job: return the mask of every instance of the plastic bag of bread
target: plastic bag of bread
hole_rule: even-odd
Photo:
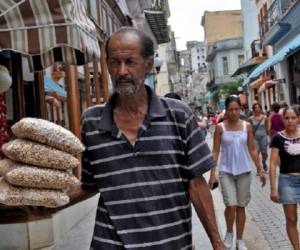
[[[73,175],[65,171],[57,170],[35,167],[12,161],[8,159],[3,159],[5,160],[0,160],[0,173],[4,178],[8,182],[13,185],[17,186],[28,187],[40,188],[53,189],[66,189],[80,184],[80,181]]]
[[[72,155],[62,151],[52,148],[49,146],[34,142],[21,139],[17,139],[9,142],[3,145],[2,144],[2,149],[5,155],[12,160],[36,166],[62,170],[72,168],[78,167],[80,164],[79,160]]]
[[[69,198],[67,194],[62,191],[45,189],[41,189],[27,188],[17,187],[13,186],[8,183],[2,178],[0,178],[0,203],[11,206],[21,206],[25,205],[38,206],[53,207],[57,207],[65,205],[69,202]]]
[[[27,139],[45,144],[58,149],[69,153],[74,155],[84,151],[84,147],[80,140],[70,131],[56,124],[46,120],[35,118],[23,118],[11,127],[12,131],[16,137],[23,139]]]

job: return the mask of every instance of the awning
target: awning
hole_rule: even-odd
[[[169,29],[167,25],[167,20],[164,12],[162,11],[156,11],[148,10],[144,10],[144,13],[151,29],[156,39],[158,44],[166,43],[170,41],[169,34]]]
[[[279,81],[273,80],[269,80],[265,81],[259,88],[258,91],[260,93],[266,90],[266,89],[270,89],[271,88],[275,85],[279,83]]]
[[[279,83],[279,81],[273,80],[267,80],[264,84],[266,88],[271,88],[278,83]]]
[[[266,57],[262,56],[256,56],[258,57],[254,57],[249,60],[241,65],[232,75],[232,77],[247,73],[249,75],[259,64],[263,63],[266,59]]]
[[[257,67],[250,75],[248,79],[254,79],[261,75],[261,74],[267,70],[267,69],[283,60],[285,57],[292,53],[300,47],[300,33],[298,36],[288,43],[278,52],[273,56]]]
[[[260,78],[250,83],[249,86],[251,89],[259,89],[263,83],[264,82],[262,78]]]
[[[37,70],[47,67],[57,61],[63,62],[67,64],[75,64],[79,65],[100,58],[100,53],[98,36],[96,28],[93,22],[87,17],[85,9],[80,0],[40,0],[36,1],[30,0],[0,0],[0,50],[12,50],[30,56],[34,69]]]
[[[65,97],[67,97],[67,92],[54,81],[47,76],[45,74],[44,79],[44,84],[45,92],[52,93],[54,92],[55,93],[60,96]]]

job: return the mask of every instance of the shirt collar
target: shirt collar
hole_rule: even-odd
[[[165,117],[166,115],[166,109],[163,104],[161,100],[154,92],[149,86],[145,85],[148,94],[149,102],[149,106],[148,110],[147,117],[150,120],[160,117]],[[113,118],[113,109],[116,99],[117,95],[115,92],[111,97],[108,102],[105,106],[99,123],[99,129],[102,131],[112,131],[115,124]]]

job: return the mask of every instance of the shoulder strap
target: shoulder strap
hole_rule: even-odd
[[[259,120],[259,122],[255,125],[252,126],[254,127],[253,134],[255,134],[257,130],[261,123],[265,118],[263,116],[263,118]]]
[[[245,121],[243,121],[243,131],[247,132],[247,122]]]
[[[226,131],[225,127],[224,122],[221,122],[220,124],[221,126],[223,131]]]

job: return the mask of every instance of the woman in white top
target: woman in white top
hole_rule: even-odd
[[[221,155],[219,163],[219,177],[224,203],[226,207],[225,212],[225,218],[227,227],[227,231],[224,240],[225,245],[229,250],[232,246],[233,242],[233,226],[235,222],[236,224],[237,239],[236,246],[238,250],[245,250],[247,249],[243,240],[243,233],[246,219],[245,208],[248,204],[250,200],[250,188],[252,163],[250,157],[250,155],[255,164],[263,187],[266,181],[261,163],[259,160],[259,156],[254,145],[252,127],[249,123],[240,119],[240,109],[241,105],[238,96],[230,96],[225,100],[226,120],[216,126],[214,135],[213,156],[217,162],[221,151]],[[216,173],[216,169],[212,169],[209,183],[212,188],[218,180]]]

